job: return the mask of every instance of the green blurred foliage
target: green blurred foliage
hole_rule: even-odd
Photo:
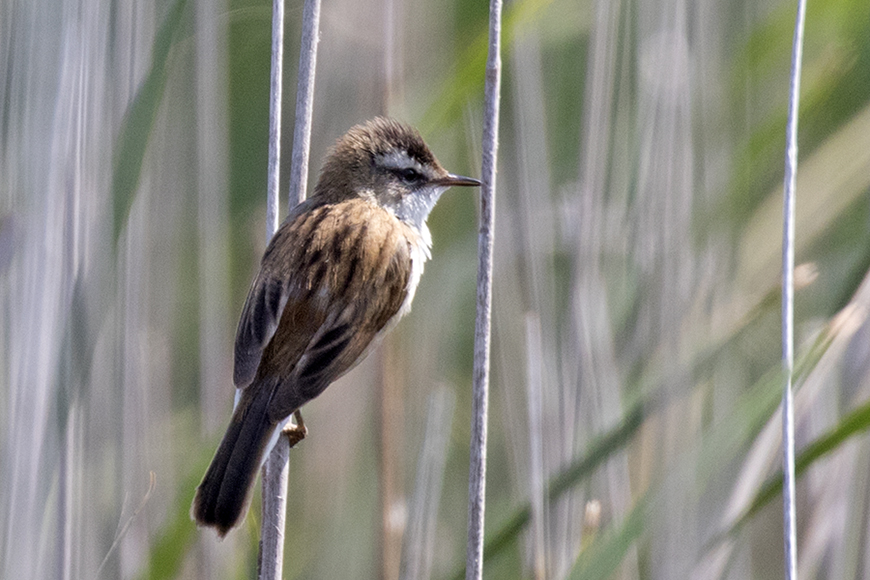
[[[596,114],[590,96],[600,13],[608,4],[562,0],[520,0],[505,6],[503,94],[487,512],[487,578],[530,578],[527,364],[523,317],[532,310],[542,318],[546,397],[547,500],[551,503],[549,543],[575,542],[584,526],[583,501],[599,498],[606,505],[602,522],[572,547],[572,559],[561,571],[570,578],[666,578],[658,553],[683,539],[696,541],[683,556],[690,567],[735,537],[730,563],[743,558],[759,578],[778,577],[775,498],[778,458],[766,435],[775,425],[780,388],[779,202],[794,5],[740,1],[687,6],[684,32],[689,62],[678,108],[658,83],[681,64],[669,53],[658,77],[647,79],[651,5],[624,3],[608,45],[614,56],[606,160],[601,168],[583,164]],[[108,192],[82,194],[88,212],[105,209],[106,245],[70,244],[69,318],[60,325],[48,449],[37,457],[61,458],[69,445],[81,471],[78,481],[56,465],[38,465],[41,518],[53,522],[35,533],[47,546],[60,525],[52,519],[67,477],[82,489],[82,505],[68,510],[85,534],[87,558],[108,554],[104,576],[136,568],[138,578],[195,577],[202,535],[187,516],[192,492],[217,442],[201,413],[209,392],[220,392],[228,416],[232,384],[202,385],[204,279],[195,180],[195,94],[196,2],[177,0],[157,6],[143,71],[113,133],[111,175],[100,175]],[[287,578],[379,577],[382,538],[379,386],[384,374],[403,386],[396,473],[402,502],[412,494],[429,390],[446,383],[456,395],[434,543],[433,576],[458,578],[464,555],[477,235],[477,195],[452,190],[430,216],[435,247],[412,312],[389,340],[392,362],[382,352],[311,406],[311,439],[292,452],[285,574]],[[849,324],[866,325],[866,311],[854,307],[870,266],[870,183],[865,134],[870,93],[870,3],[863,0],[809,3],[800,124],[798,260],[812,275],[796,294],[799,396],[811,397],[804,419],[800,470],[845,456],[869,426],[861,334]],[[476,176],[487,34],[487,4],[457,1],[396,5],[402,92],[388,112],[417,124],[447,168]],[[265,0],[230,0],[219,20],[226,26],[227,274],[227,345],[262,250],[267,154],[271,3]],[[384,111],[377,89],[385,66],[381,3],[324,5],[319,86],[311,171],[315,175],[325,149],[348,125]],[[516,82],[528,78],[511,57],[525,33],[537,42],[548,182],[523,192],[523,158]],[[282,193],[287,191],[301,3],[286,6]],[[249,517],[224,548],[233,564],[217,573],[242,579],[255,573],[259,498]],[[655,137],[672,128],[690,143],[689,154],[673,147],[669,176],[688,166],[687,198],[656,181]],[[43,262],[28,271],[14,255],[2,273],[4,289],[28,285],[3,304],[5,322],[41,287]],[[25,179],[4,181],[3,232],[38,208]],[[3,169],[8,176],[18,167],[13,145],[14,94],[2,92]],[[143,527],[129,538],[115,536],[151,469],[158,475],[154,495],[129,525]],[[598,211],[600,245],[593,256],[580,243],[585,211]],[[866,528],[829,545],[833,555],[864,547]],[[10,409],[24,391],[17,382],[0,400],[0,423],[11,425]],[[807,510],[823,504],[818,486],[804,480],[799,489]],[[676,109],[686,115],[688,127],[649,124]],[[579,183],[598,170],[603,192],[580,192]],[[43,243],[28,220],[16,247]],[[86,424],[80,443],[65,441],[73,417]],[[35,334],[5,327],[4,346]],[[834,577],[833,563],[815,562],[816,577]],[[3,357],[6,375],[19,381],[16,364]],[[621,485],[628,503],[607,503]],[[619,408],[600,418],[606,396]],[[113,542],[130,542],[122,560]],[[851,499],[863,501],[866,490],[858,484]],[[577,287],[599,299],[582,303]],[[538,215],[521,215],[528,200]],[[687,512],[669,520],[674,504]],[[602,207],[584,204],[595,193]],[[847,478],[863,477],[859,463]],[[726,565],[718,578],[735,577]],[[688,224],[678,220],[687,203]]]

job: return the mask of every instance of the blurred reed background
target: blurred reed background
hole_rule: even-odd
[[[781,0],[516,0],[506,6],[502,125],[498,190],[487,528],[499,551],[486,563],[486,578],[757,579],[782,578],[781,514],[775,486],[757,493],[779,470],[779,274],[784,127],[794,3]],[[245,525],[223,542],[195,529],[187,514],[191,497],[229,417],[232,399],[231,348],[238,314],[264,244],[270,4],[262,0],[4,0],[0,10],[0,578],[251,578],[256,567],[259,499]],[[431,217],[435,248],[412,313],[373,356],[304,410],[310,436],[291,453],[285,578],[452,578],[464,564],[477,198],[473,192],[448,192]],[[808,5],[797,207],[797,436],[806,463],[818,457],[798,482],[799,571],[806,578],[870,578],[870,449],[868,445],[870,260],[870,7],[866,0],[829,0]],[[324,0],[311,165],[350,125],[384,112],[418,125],[446,168],[477,176],[487,12],[486,2]],[[284,152],[290,151],[301,2],[287,3]]]

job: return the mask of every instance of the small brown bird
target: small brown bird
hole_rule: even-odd
[[[440,165],[417,131],[392,119],[378,118],[350,129],[328,154],[313,195],[293,209],[269,243],[244,306],[235,339],[234,383],[241,392],[228,429],[192,501],[192,514],[198,525],[214,527],[221,537],[244,519],[256,474],[288,417],[363,359],[372,346],[408,312],[430,251],[431,237],[425,221],[441,194],[451,186],[478,186],[479,180],[450,174]]]

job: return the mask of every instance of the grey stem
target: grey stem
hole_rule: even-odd
[[[501,69],[500,44],[502,0],[490,0],[489,47],[486,69],[483,137],[481,174],[482,178],[479,238],[479,258],[477,292],[477,312],[475,334],[472,405],[472,422],[469,477],[468,533],[466,572],[466,580],[478,580],[482,579],[485,489],[488,391],[490,354],[492,286],[495,183],[498,137],[498,127]]]

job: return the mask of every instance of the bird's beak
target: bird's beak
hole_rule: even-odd
[[[431,183],[447,187],[456,186],[481,186],[481,181],[473,178],[452,174],[448,174],[447,176],[435,180]]]

